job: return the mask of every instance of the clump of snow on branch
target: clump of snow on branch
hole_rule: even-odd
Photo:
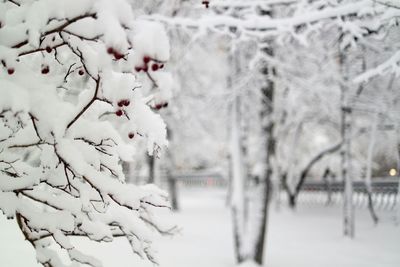
[[[72,245],[70,236],[83,236],[98,242],[111,242],[116,237],[126,238],[131,244],[133,252],[156,263],[151,246],[153,233],[172,234],[176,228],[161,223],[157,216],[157,209],[169,207],[167,194],[153,186],[138,186],[126,184],[120,160],[130,161],[135,153],[134,144],[140,139],[147,139],[149,154],[157,153],[167,144],[165,124],[156,111],[158,107],[156,101],[165,103],[171,98],[172,78],[162,69],[169,57],[168,38],[162,26],[153,22],[137,21],[128,2],[124,0],[113,1],[73,0],[29,0],[21,3],[10,1],[0,2],[0,210],[9,218],[16,218],[22,233],[35,249],[38,261],[45,266],[71,266],[59,258],[55,250],[64,250],[68,254],[70,263],[102,266],[97,260],[84,254]],[[143,95],[141,78],[146,78],[153,83],[152,95]],[[139,63],[143,69],[138,70]]]

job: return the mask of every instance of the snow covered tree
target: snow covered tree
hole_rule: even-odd
[[[249,90],[258,91],[260,105],[242,94],[238,96],[237,90],[231,90],[230,98],[233,150],[233,192],[234,206],[234,231],[237,256],[238,261],[252,259],[262,263],[262,245],[266,231],[266,222],[268,206],[268,189],[263,190],[262,201],[266,200],[254,210],[257,223],[245,225],[243,221],[253,217],[245,212],[244,193],[249,174],[242,138],[248,133],[241,129],[243,120],[249,121],[255,117],[248,118],[241,110],[244,101],[252,101],[251,112],[245,111],[253,115],[254,109],[261,109],[258,127],[265,139],[254,145],[260,147],[256,165],[260,166],[259,178],[265,184],[284,173],[293,172],[293,186],[288,188],[289,196],[294,204],[303,183],[315,165],[342,148],[346,137],[346,163],[342,167],[342,177],[346,182],[346,199],[352,198],[351,179],[356,173],[348,171],[355,132],[354,117],[348,116],[341,121],[340,116],[341,110],[348,112],[352,104],[347,100],[353,97],[359,86],[353,82],[366,80],[376,75],[387,73],[395,73],[398,68],[398,60],[397,53],[379,68],[372,67],[368,74],[361,74],[356,77],[353,72],[357,64],[339,62],[338,43],[347,58],[347,47],[369,42],[368,35],[387,33],[389,28],[397,24],[399,13],[395,1],[354,0],[332,1],[321,0],[313,1],[272,0],[236,1],[213,0],[197,4],[204,10],[193,13],[183,12],[182,17],[152,16],[153,19],[163,21],[184,31],[197,31],[196,37],[212,32],[231,37],[232,46],[253,39],[259,46],[252,49],[258,53],[254,61],[253,68],[243,67],[241,72],[264,74],[264,85],[249,86]],[[306,139],[306,149],[299,149],[298,160],[301,171],[286,169],[291,168],[289,155],[298,147],[288,144],[289,139],[295,140],[305,123],[310,139]],[[323,135],[316,134],[317,126],[322,121],[331,125],[318,128],[331,133]],[[281,99],[289,90],[299,97],[293,98],[286,102]],[[321,149],[321,143],[313,141],[322,136],[328,144]],[[249,238],[242,230],[247,227],[254,236]],[[289,128],[286,138],[282,138],[282,128]],[[235,50],[232,57],[240,57],[242,52]],[[289,55],[294,55],[294,60],[281,61]],[[313,98],[319,104],[314,108],[309,108],[310,103],[314,105]],[[234,87],[236,89],[236,79],[239,75],[233,73]],[[342,88],[344,98],[341,103],[339,96]],[[341,137],[340,124],[346,130]],[[324,49],[316,51],[315,43]],[[329,60],[329,66],[325,65],[325,59]],[[305,94],[309,99],[304,98],[298,99]],[[292,112],[292,117],[288,117],[288,111]],[[346,211],[353,204],[346,205]],[[306,45],[309,49],[302,49]]]
[[[91,256],[85,255],[74,245],[73,237],[82,236],[97,242],[112,242],[115,237],[127,238],[135,254],[152,261],[157,262],[151,246],[153,233],[172,234],[176,227],[162,224],[156,213],[159,209],[169,207],[167,196],[164,192],[152,185],[138,186],[127,184],[120,163],[131,160],[135,152],[134,145],[137,139],[146,139],[149,155],[158,154],[167,143],[165,124],[156,110],[162,108],[171,96],[172,75],[162,70],[169,57],[169,45],[167,35],[160,24],[135,18],[131,5],[125,0],[110,1],[104,0],[44,0],[12,1],[0,2],[0,210],[9,218],[16,218],[20,229],[36,251],[37,260],[44,266],[75,266],[81,264],[101,266],[100,262]],[[69,265],[59,257],[59,250],[66,252],[69,258]]]

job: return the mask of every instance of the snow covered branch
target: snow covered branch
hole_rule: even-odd
[[[374,68],[371,69],[361,74],[353,79],[353,82],[358,83],[366,82],[376,76],[381,76],[383,75],[392,73],[396,75],[396,76],[400,75],[400,51],[397,51],[396,53],[383,63]]]
[[[393,9],[389,6],[380,4],[376,7],[377,2],[373,0],[346,1],[342,3],[334,4],[327,4],[323,1],[316,1],[316,3],[305,7],[299,1],[287,0],[289,1],[279,0],[277,1],[216,1],[211,4],[211,8],[214,12],[207,12],[196,19],[185,17],[167,17],[160,15],[151,15],[149,19],[160,21],[173,26],[177,26],[192,29],[198,29],[204,33],[206,29],[215,30],[225,28],[235,28],[242,32],[246,32],[254,34],[256,32],[266,32],[263,34],[277,34],[285,32],[290,32],[300,27],[308,27],[315,23],[331,19],[339,19],[343,17],[352,17],[357,19],[361,19],[372,12],[376,12],[381,13],[382,19],[388,20],[399,14],[387,11]],[[278,5],[290,6],[293,11],[287,16],[277,17],[273,18],[265,15],[257,14],[257,9],[264,9],[269,10]],[[244,12],[239,16],[234,12],[235,8],[253,10],[253,12]],[[364,27],[374,26],[365,24]]]
[[[149,154],[156,153],[167,144],[165,124],[155,110],[166,106],[171,95],[172,80],[169,74],[162,70],[169,57],[169,43],[162,26],[153,22],[146,22],[135,19],[130,4],[124,0],[114,2],[85,0],[32,1],[8,1],[0,3],[0,132],[0,210],[9,218],[16,218],[19,226],[25,237],[36,250],[37,260],[44,266],[66,266],[56,251],[63,250],[69,255],[69,262],[101,266],[97,260],[81,253],[74,243],[73,236],[83,236],[98,242],[111,242],[116,237],[124,237],[130,242],[133,252],[151,261],[156,262],[155,256],[151,249],[152,236],[157,231],[162,234],[171,234],[177,231],[175,227],[163,224],[157,217],[157,210],[169,207],[167,195],[154,186],[136,186],[125,182],[121,161],[131,161],[135,152],[134,146],[137,139],[146,138]],[[146,96],[141,82],[148,78],[154,85]]]

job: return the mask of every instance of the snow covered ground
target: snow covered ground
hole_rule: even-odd
[[[375,227],[368,216],[366,210],[357,210],[356,231],[356,237],[353,241],[343,237],[341,231],[341,208],[337,206],[330,207],[301,205],[295,213],[284,209],[277,212],[272,205],[269,226],[266,261],[266,266],[271,267],[371,267],[400,267],[400,226],[395,226],[393,212],[380,212],[381,223]],[[158,248],[161,267],[230,267],[235,266],[232,243],[231,217],[224,204],[225,196],[224,190],[216,189],[202,189],[183,189],[180,193],[181,211],[175,215],[175,219],[182,228],[181,234],[171,238],[161,238]],[[36,266],[34,255],[28,243],[23,241],[23,237],[18,231],[14,222],[5,220],[2,216],[0,220],[0,267],[25,267]],[[80,239],[77,245],[84,247],[86,252],[96,255],[103,261],[105,267],[154,266],[139,259],[131,253],[127,244],[121,240],[112,245],[90,245]]]

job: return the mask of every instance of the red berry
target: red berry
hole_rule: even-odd
[[[78,72],[78,74],[82,76],[82,74],[83,76],[85,72],[84,71],[84,70],[80,69]]]
[[[140,67],[135,67],[135,71],[138,72],[139,72],[143,69]]]
[[[47,53],[51,53],[52,49],[50,46],[47,46],[45,50],[46,50]]]
[[[124,57],[124,55],[118,52],[114,52],[114,57],[117,61],[118,60]]]
[[[163,104],[157,104],[156,106],[155,104],[155,109],[160,110],[163,106]]]
[[[142,70],[145,72],[149,71],[148,70],[148,66],[147,65],[143,67],[142,66]]]
[[[109,54],[113,54],[114,53],[114,49],[111,47],[110,46],[107,50],[108,55]]]
[[[124,105],[124,100],[120,100],[117,104],[119,107],[123,107]]]
[[[205,5],[206,8],[210,7],[209,6],[209,1],[202,1],[202,4]]]
[[[123,105],[125,106],[129,106],[130,105],[130,101],[127,99],[125,100],[123,100]]]
[[[8,74],[11,75],[13,74],[15,70],[13,69],[15,68],[11,68],[7,69]]]
[[[150,62],[151,58],[148,56],[144,56],[143,58],[143,62],[146,64]]]
[[[123,111],[122,110],[118,110],[117,112],[116,110],[116,115],[119,117],[123,115]]]
[[[129,133],[128,137],[131,139],[134,138],[134,133]]]
[[[153,64],[151,68],[153,71],[157,71],[159,69],[159,65],[157,64]]]
[[[48,74],[49,72],[49,67],[48,66],[44,66],[46,67],[42,68],[41,73],[44,74]]]

